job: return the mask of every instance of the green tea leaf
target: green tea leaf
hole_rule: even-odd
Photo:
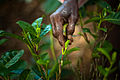
[[[109,72],[109,74],[110,74],[116,71],[117,69],[117,67],[112,68]]]
[[[26,61],[19,59],[16,63],[8,68],[8,69],[14,71],[12,70],[16,71],[14,70],[20,70],[18,69],[23,70],[28,66],[26,65],[28,65]]]
[[[0,65],[0,76],[7,76],[10,72],[10,70],[5,67],[1,62]]]
[[[75,48],[72,48],[66,51],[66,55],[68,55],[73,52],[76,51],[77,51],[81,49],[77,47],[73,47]]]
[[[49,60],[44,60],[40,59],[36,62],[41,65],[41,64],[44,65],[48,64],[49,62]]]
[[[91,33],[90,29],[88,28],[83,28],[83,32],[86,33],[86,32]]]
[[[20,80],[30,80],[28,78],[30,74],[31,70],[30,72],[30,69],[26,69],[20,74],[19,79]]]
[[[46,0],[43,6],[44,9],[47,14],[51,13],[52,12],[57,9],[60,5],[61,3],[57,0]],[[52,4],[52,5],[51,6],[51,4]]]
[[[85,20],[85,24],[87,24],[91,22],[98,21],[100,20],[100,17],[94,17],[90,19],[89,18],[86,22]]]
[[[99,30],[101,30],[105,32],[107,32],[107,28],[99,28]]]
[[[58,71],[59,65],[57,61],[52,67],[52,68],[49,73],[48,77],[51,78],[55,73],[56,72]]]
[[[41,24],[43,20],[43,18],[41,17],[37,19],[32,23],[32,25],[36,31],[37,28],[40,28]]]
[[[100,55],[97,53],[92,53],[92,58],[100,58]]]
[[[1,39],[0,41],[0,45],[4,44],[8,39]]]
[[[23,21],[17,21],[16,23],[26,32],[28,32],[33,35],[36,36],[36,32],[34,28],[28,23]]]
[[[69,44],[70,40],[67,40],[65,43],[65,51],[67,49]]]
[[[109,53],[103,48],[97,48],[97,50],[103,54],[105,57],[106,55],[106,57],[109,61],[110,63],[111,61],[111,59]]]
[[[99,0],[97,3],[100,7],[105,8],[106,8],[106,9],[111,11],[112,9],[110,5],[105,1],[101,0]]]
[[[114,64],[116,60],[117,54],[115,51],[112,55],[112,64]]]
[[[106,70],[101,66],[99,66],[97,67],[100,72],[102,75],[106,75]]]
[[[103,48],[108,52],[106,53],[110,53],[110,50],[111,52],[113,48],[111,43],[105,40],[102,46],[102,48]]]
[[[41,31],[40,37],[41,37],[47,34],[52,28],[51,23],[49,26],[48,24],[42,32]]]
[[[104,20],[110,22],[114,24],[116,24],[120,25],[120,11],[112,13],[107,16],[106,16]]]
[[[9,36],[20,40],[26,43],[26,42],[23,38],[23,37],[18,35],[7,32],[6,32],[2,30],[0,30],[0,37],[3,36]]]
[[[2,64],[5,64],[5,67],[8,68],[16,63],[24,53],[24,51],[22,50],[18,51],[9,51],[5,53],[2,55],[0,60],[3,60],[5,62]]]

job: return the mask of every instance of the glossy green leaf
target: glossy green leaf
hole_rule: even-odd
[[[89,18],[86,22],[85,20],[85,24],[87,24],[91,22],[98,21],[100,20],[100,17],[94,17],[90,19]]]
[[[99,30],[101,30],[105,32],[107,32],[107,28],[99,28]]]
[[[120,11],[112,13],[107,16],[106,16],[104,20],[110,22],[114,24],[116,24],[120,25]]]
[[[67,49],[69,44],[70,40],[67,40],[65,43],[65,51]]]
[[[36,32],[34,28],[28,23],[23,21],[17,21],[16,23],[26,32],[28,32],[33,35],[36,36]]]
[[[7,32],[6,32],[2,30],[0,30],[0,37],[3,36],[9,36],[20,40],[24,42],[26,42],[23,38],[23,37],[18,35]]]
[[[1,39],[0,41],[0,45],[4,44],[8,39]]]
[[[112,64],[114,64],[116,60],[117,54],[117,52],[114,52],[112,55]]]
[[[103,48],[97,48],[97,50],[103,54],[105,57],[106,55],[106,57],[109,61],[110,63],[111,61],[111,59],[109,53]]]
[[[49,26],[48,24],[42,32],[41,31],[40,37],[41,37],[47,34],[52,28],[51,23]]]
[[[79,51],[81,49],[77,47],[73,47],[75,48],[72,48],[66,51],[66,55],[68,55],[73,52],[75,51]]]
[[[99,66],[97,67],[100,72],[102,75],[106,75],[106,70],[101,66]]]
[[[16,63],[24,53],[24,51],[22,50],[18,51],[9,51],[5,53],[2,55],[0,60],[3,60],[5,62],[2,64],[5,64],[5,67],[8,68]]]
[[[30,72],[30,69],[26,69],[20,74],[19,79],[20,80],[30,80],[28,78],[30,74],[31,70]]]
[[[43,20],[43,18],[41,17],[37,19],[32,23],[32,25],[36,31],[36,28],[40,28],[41,24]]]

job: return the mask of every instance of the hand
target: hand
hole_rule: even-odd
[[[62,47],[64,47],[65,42],[67,39],[70,40],[70,43],[74,42],[73,41],[72,34],[73,34],[75,29],[75,25],[78,19],[78,0],[66,0],[68,1],[64,1],[64,2],[51,16],[50,14],[50,19],[52,24],[53,36],[58,39],[59,42]],[[63,25],[66,23],[68,23],[68,26],[66,28],[66,35],[67,36],[63,35]]]

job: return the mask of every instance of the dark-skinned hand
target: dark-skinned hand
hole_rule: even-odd
[[[65,42],[67,39],[71,41],[70,42],[71,44],[73,41],[72,35],[73,35],[75,29],[75,25],[78,19],[78,0],[68,0],[64,1],[64,2],[51,16],[50,14],[50,18],[52,25],[53,35],[56,39],[57,37],[57,39],[62,47],[64,47]],[[67,36],[63,35],[63,25],[65,24],[68,23],[67,27],[66,28],[66,35]]]

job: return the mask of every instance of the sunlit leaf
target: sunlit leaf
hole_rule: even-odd
[[[36,31],[37,26],[39,29],[43,20],[43,18],[41,17],[37,19],[32,23],[32,25]]]
[[[52,28],[51,23],[49,26],[48,24],[42,32],[41,31],[40,37],[41,37],[47,34]]]

